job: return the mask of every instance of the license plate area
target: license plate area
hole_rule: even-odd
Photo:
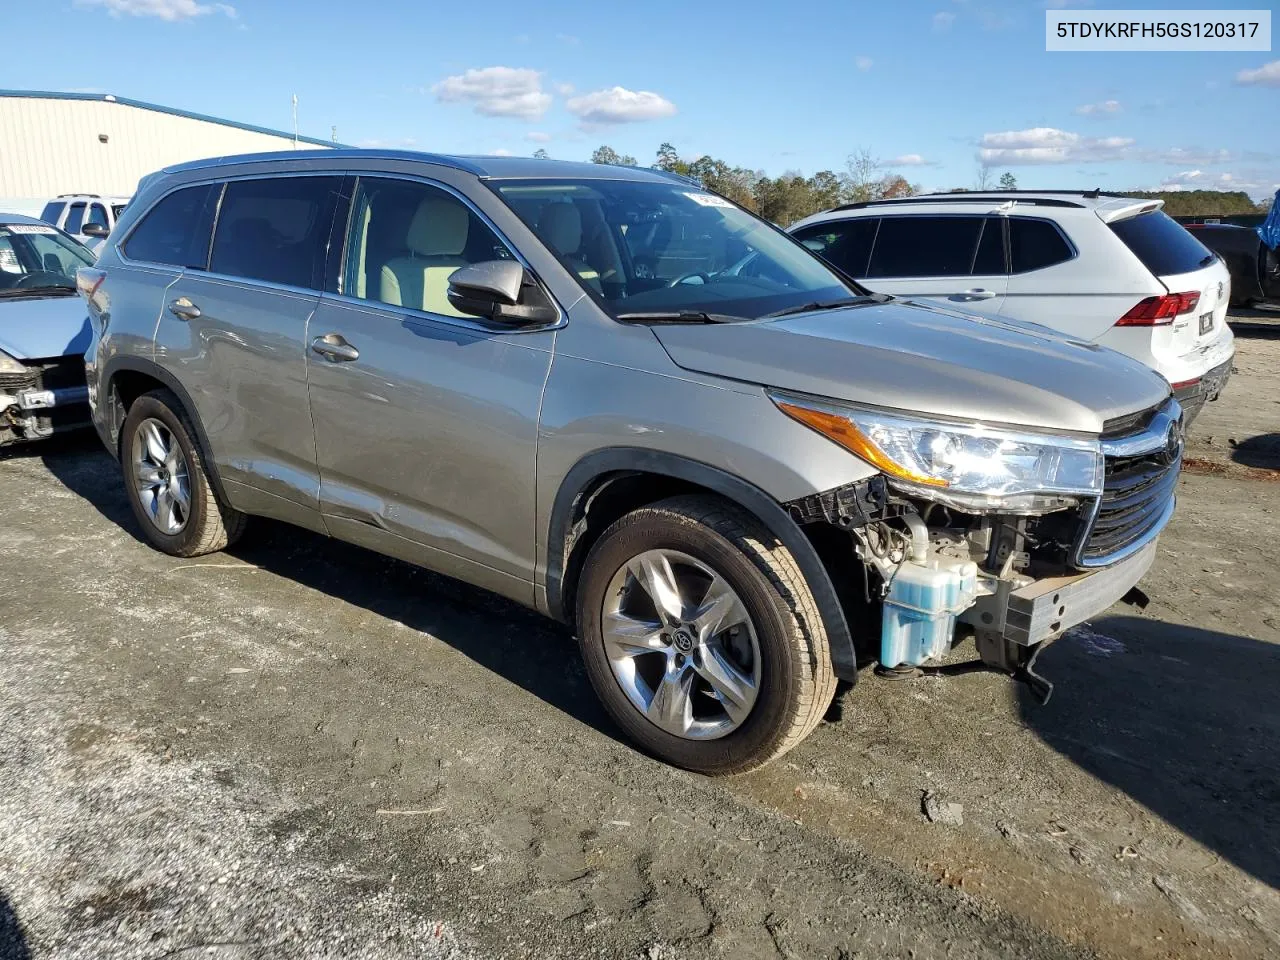
[[[1199,316],[1199,335],[1203,336],[1211,331],[1214,325],[1214,316],[1213,312],[1203,314]]]

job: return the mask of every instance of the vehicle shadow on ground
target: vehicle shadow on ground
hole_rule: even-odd
[[[479,664],[576,719],[621,742],[622,737],[598,703],[582,667],[576,641],[565,628],[521,606],[474,587],[379,554],[282,523],[254,517],[243,540],[226,552],[242,561],[441,640]],[[92,444],[69,443],[41,452],[44,464],[56,478],[140,542],[144,542],[124,492],[117,465],[96,442]]]
[[[1231,459],[1235,462],[1245,466],[1275,470],[1280,468],[1280,433],[1269,433],[1250,437],[1235,444],[1232,450]]]
[[[0,890],[0,960],[29,960],[31,953],[15,910],[7,897]]]
[[[1043,708],[1020,686],[1018,694],[1022,720],[1048,744],[1103,782],[1117,788],[1212,852],[1273,887],[1280,888],[1280,766],[1275,759],[1280,730],[1280,646],[1242,637],[1130,616],[1103,617],[1052,644],[1039,659],[1039,669],[1058,685],[1055,697]]]

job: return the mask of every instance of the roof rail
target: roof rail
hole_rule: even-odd
[[[958,194],[925,195],[903,198],[895,198],[846,204],[832,208],[832,212],[902,204],[933,204],[991,202],[1000,201],[1002,197],[983,194],[957,193]],[[1083,208],[1084,204],[1062,199],[1043,197],[1028,197],[1024,199],[1017,199],[1017,203],[1032,206]]]
[[[72,197],[81,197],[101,199],[101,195],[97,194],[68,193],[57,195],[57,199]]]

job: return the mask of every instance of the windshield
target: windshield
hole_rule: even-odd
[[[585,179],[581,180],[498,181],[492,187],[578,279],[581,284],[615,318],[635,314],[709,314],[732,319],[755,319],[817,302],[839,301],[866,293],[850,281],[844,280],[797,242],[764,221],[693,184]]]
[[[29,224],[0,224],[0,297],[15,291],[64,287],[75,288],[75,273],[78,267],[94,264],[94,256],[88,249],[63,235],[53,226]]]

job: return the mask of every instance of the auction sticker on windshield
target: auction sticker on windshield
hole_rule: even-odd
[[[731,208],[735,205],[723,198],[712,194],[689,192],[685,192],[684,195],[700,205],[710,207],[722,207]]]
[[[11,234],[51,234],[56,235],[58,231],[54,227],[39,225],[17,224],[4,225]]]

